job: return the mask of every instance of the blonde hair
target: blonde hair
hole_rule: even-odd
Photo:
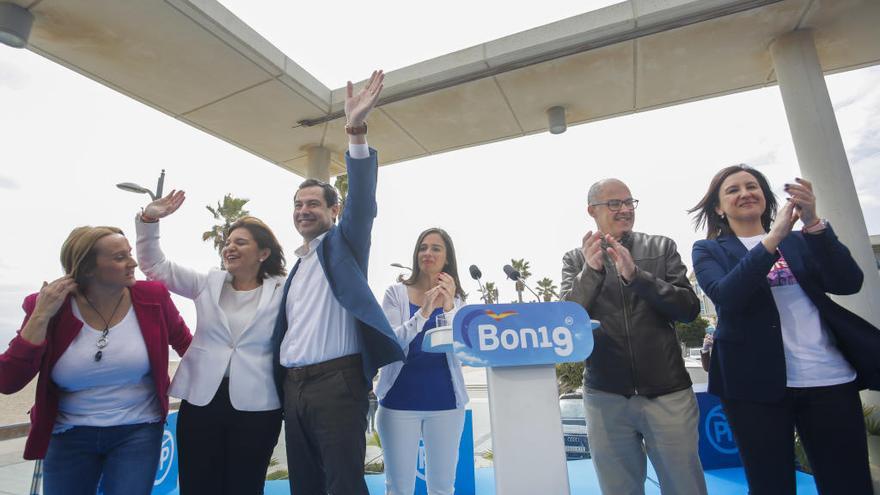
[[[118,234],[124,235],[123,231],[117,227],[107,226],[81,226],[72,230],[62,246],[60,260],[65,273],[73,278],[81,289],[87,285],[87,274],[96,267],[96,253],[94,247],[99,240],[109,235]]]

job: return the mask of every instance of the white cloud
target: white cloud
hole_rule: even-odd
[[[13,179],[4,176],[0,176],[0,189],[6,189],[11,190],[20,188],[19,186]]]

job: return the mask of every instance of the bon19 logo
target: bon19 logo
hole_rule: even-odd
[[[591,322],[587,313],[582,306],[571,302],[553,302],[548,303],[485,305],[468,305],[458,310],[453,323],[453,349],[457,357],[466,365],[478,367],[516,366],[546,364],[585,360],[593,349],[592,330],[599,322]]]

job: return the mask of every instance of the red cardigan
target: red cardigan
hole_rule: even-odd
[[[57,414],[60,389],[51,379],[52,369],[82,328],[82,322],[73,315],[70,297],[50,321],[46,340],[38,345],[30,343],[18,335],[10,342],[9,347],[0,357],[0,393],[9,394],[19,391],[39,373],[36,392],[35,403],[30,412],[31,426],[24,452],[24,459],[41,459],[46,454]],[[192,341],[191,333],[173,303],[165,286],[158,282],[138,281],[130,289],[132,303],[146,346],[153,378],[164,418],[168,412],[168,399],[167,392],[170,382],[168,371],[169,344],[182,356]],[[26,297],[22,306],[26,313],[22,328],[35,309],[37,294],[32,294]]]

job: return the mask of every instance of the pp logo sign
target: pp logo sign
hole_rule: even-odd
[[[716,450],[724,454],[735,454],[739,451],[735,442],[731,428],[723,411],[721,405],[716,405],[706,414],[704,422],[704,432],[708,441]]]
[[[178,465],[175,433],[178,415],[175,411],[168,416],[163,435],[156,475],[155,475],[152,493],[154,495],[163,495],[175,492],[178,487]]]
[[[168,476],[171,470],[173,464],[175,451],[175,443],[173,435],[168,431],[166,429],[163,433],[163,439],[160,454],[159,464],[155,480],[154,481],[154,486],[158,486],[162,484]]]

